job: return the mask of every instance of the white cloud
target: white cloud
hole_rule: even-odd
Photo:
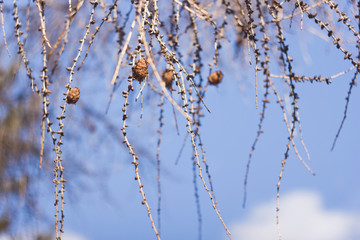
[[[4,234],[0,235],[0,240],[12,240],[16,239],[21,240],[27,240],[34,239],[34,236],[24,233],[23,234],[19,234],[14,237],[14,236],[12,237],[8,235]],[[87,240],[86,238],[78,234],[73,232],[69,232],[65,231],[63,235],[62,233],[62,239],[65,240]],[[57,238],[54,235],[53,239]]]
[[[77,234],[78,233],[71,232],[67,232],[65,231],[62,237],[63,240],[86,240],[86,238],[82,236]]]
[[[347,240],[360,239],[360,216],[340,210],[325,209],[321,196],[317,192],[303,191],[297,191],[286,195],[280,196],[280,228],[283,240]],[[249,215],[244,221],[238,222],[232,225],[232,234],[234,240],[267,240],[278,239],[276,227],[276,205],[275,200],[267,203],[260,205],[252,210]]]

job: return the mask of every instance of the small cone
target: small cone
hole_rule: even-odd
[[[144,58],[143,58],[139,60],[135,63],[135,65],[132,69],[132,74],[134,78],[140,82],[144,80],[148,75],[148,63],[146,59]]]
[[[172,84],[175,78],[174,77],[173,71],[170,69],[166,69],[162,74],[162,78],[165,83],[166,88],[171,89],[172,89]]]
[[[215,72],[214,72],[211,74],[210,75],[208,78],[209,84],[212,85],[219,85],[217,84],[221,83],[223,77],[223,73],[221,71],[217,71]]]
[[[79,100],[80,96],[80,89],[76,87],[74,88],[70,88],[66,98],[68,104],[74,104]]]

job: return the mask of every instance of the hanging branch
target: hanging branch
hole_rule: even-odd
[[[157,161],[157,180],[158,200],[158,206],[157,210],[158,220],[158,226],[159,236],[161,232],[161,168],[160,151],[160,147],[162,139],[161,140],[162,132],[162,128],[164,124],[163,120],[164,116],[163,114],[164,110],[163,108],[164,102],[164,97],[162,94],[161,97],[160,104],[158,105],[160,108],[159,125],[159,129],[157,130],[158,134],[157,149],[156,157]]]
[[[45,1],[43,0],[36,0],[36,3],[39,13],[40,20],[41,26],[42,37],[45,42],[49,48],[52,48],[48,39],[46,35],[45,18],[44,11]]]
[[[4,42],[7,52],[9,56],[10,57],[11,57],[8,47],[7,41],[6,38],[5,26],[4,22],[3,7],[3,0],[0,0],[0,15],[2,28],[4,40]]]

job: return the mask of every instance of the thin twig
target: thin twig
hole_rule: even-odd
[[[129,31],[125,42],[121,52],[118,59],[117,63],[112,79],[111,84],[114,85],[116,84],[118,75],[119,73],[120,68],[122,61],[123,58],[125,54],[129,43],[137,20],[139,16],[137,15],[136,15],[131,25],[131,27]]]
[[[6,37],[6,35],[4,23],[3,7],[3,1],[1,0],[0,3],[0,8],[1,22],[3,34],[5,46],[8,54],[9,56],[10,57],[11,57],[8,47]]]
[[[44,16],[43,10],[45,6],[45,1],[41,0],[36,0],[36,4],[39,12],[40,21],[41,25],[41,29],[43,41],[44,39],[46,43],[49,48],[52,48],[48,39],[46,35],[45,18],[45,14]]]

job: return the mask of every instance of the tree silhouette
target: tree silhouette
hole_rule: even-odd
[[[255,106],[260,112],[258,127],[249,155],[245,172],[243,207],[246,205],[248,178],[254,151],[262,133],[267,109],[271,97],[275,98],[283,116],[288,135],[277,185],[277,226],[280,240],[279,210],[280,186],[285,166],[292,149],[310,173],[314,174],[298,151],[302,147],[309,159],[309,153],[302,137],[298,85],[309,84],[331,84],[333,80],[348,73],[354,74],[350,80],[341,124],[334,138],[332,149],[335,147],[348,114],[349,104],[359,71],[360,51],[359,20],[360,2],[349,1],[251,0],[194,1],[190,0],[158,1],[154,0],[110,1],[103,0],[85,1],[15,1],[0,1],[3,38],[1,45],[2,69],[11,69],[1,73],[1,105],[6,106],[6,112],[1,114],[1,128],[0,133],[1,157],[0,195],[21,200],[26,189],[31,188],[32,171],[40,166],[45,171],[54,172],[52,181],[55,195],[55,225],[56,239],[61,239],[64,228],[66,187],[71,171],[64,167],[71,157],[64,152],[64,144],[77,136],[102,136],[100,129],[112,134],[129,153],[135,172],[134,176],[156,238],[160,240],[161,204],[161,150],[164,124],[175,122],[176,128],[175,135],[182,131],[186,133],[184,143],[191,142],[195,196],[201,185],[207,193],[213,208],[230,240],[232,235],[222,215],[216,197],[201,131],[201,124],[204,116],[211,118],[210,112],[217,111],[206,104],[208,89],[221,87],[224,81],[236,80],[226,76],[231,67],[235,71],[249,71],[254,88]],[[296,62],[301,61],[302,55],[294,50],[303,39],[291,40],[294,35],[306,38],[310,33],[298,34],[305,26],[311,26],[315,34],[328,37],[324,44],[337,50],[349,67],[338,73],[321,77],[320,73],[309,75],[298,70]],[[150,159],[148,150],[139,143],[142,133],[137,131],[136,123],[158,125],[157,133],[156,160],[158,196],[157,211],[151,211],[140,169],[144,159]],[[5,204],[0,213],[0,231],[6,231],[16,210],[10,208],[12,204]],[[116,125],[107,113],[121,104],[121,114],[116,114]],[[158,113],[158,123],[147,113],[155,102]],[[72,125],[71,116],[76,113],[85,127]],[[201,238],[201,217],[199,200],[196,196],[199,224],[199,238]],[[39,157],[39,165],[25,159]],[[173,118],[164,118],[164,112],[170,110]],[[30,195],[25,203],[31,206]],[[31,87],[22,89],[24,82]],[[230,64],[235,59],[237,67]],[[42,131],[36,131],[38,123]],[[18,161],[17,166],[8,163]],[[41,140],[39,145],[33,138]],[[52,171],[49,167],[52,158]]]

